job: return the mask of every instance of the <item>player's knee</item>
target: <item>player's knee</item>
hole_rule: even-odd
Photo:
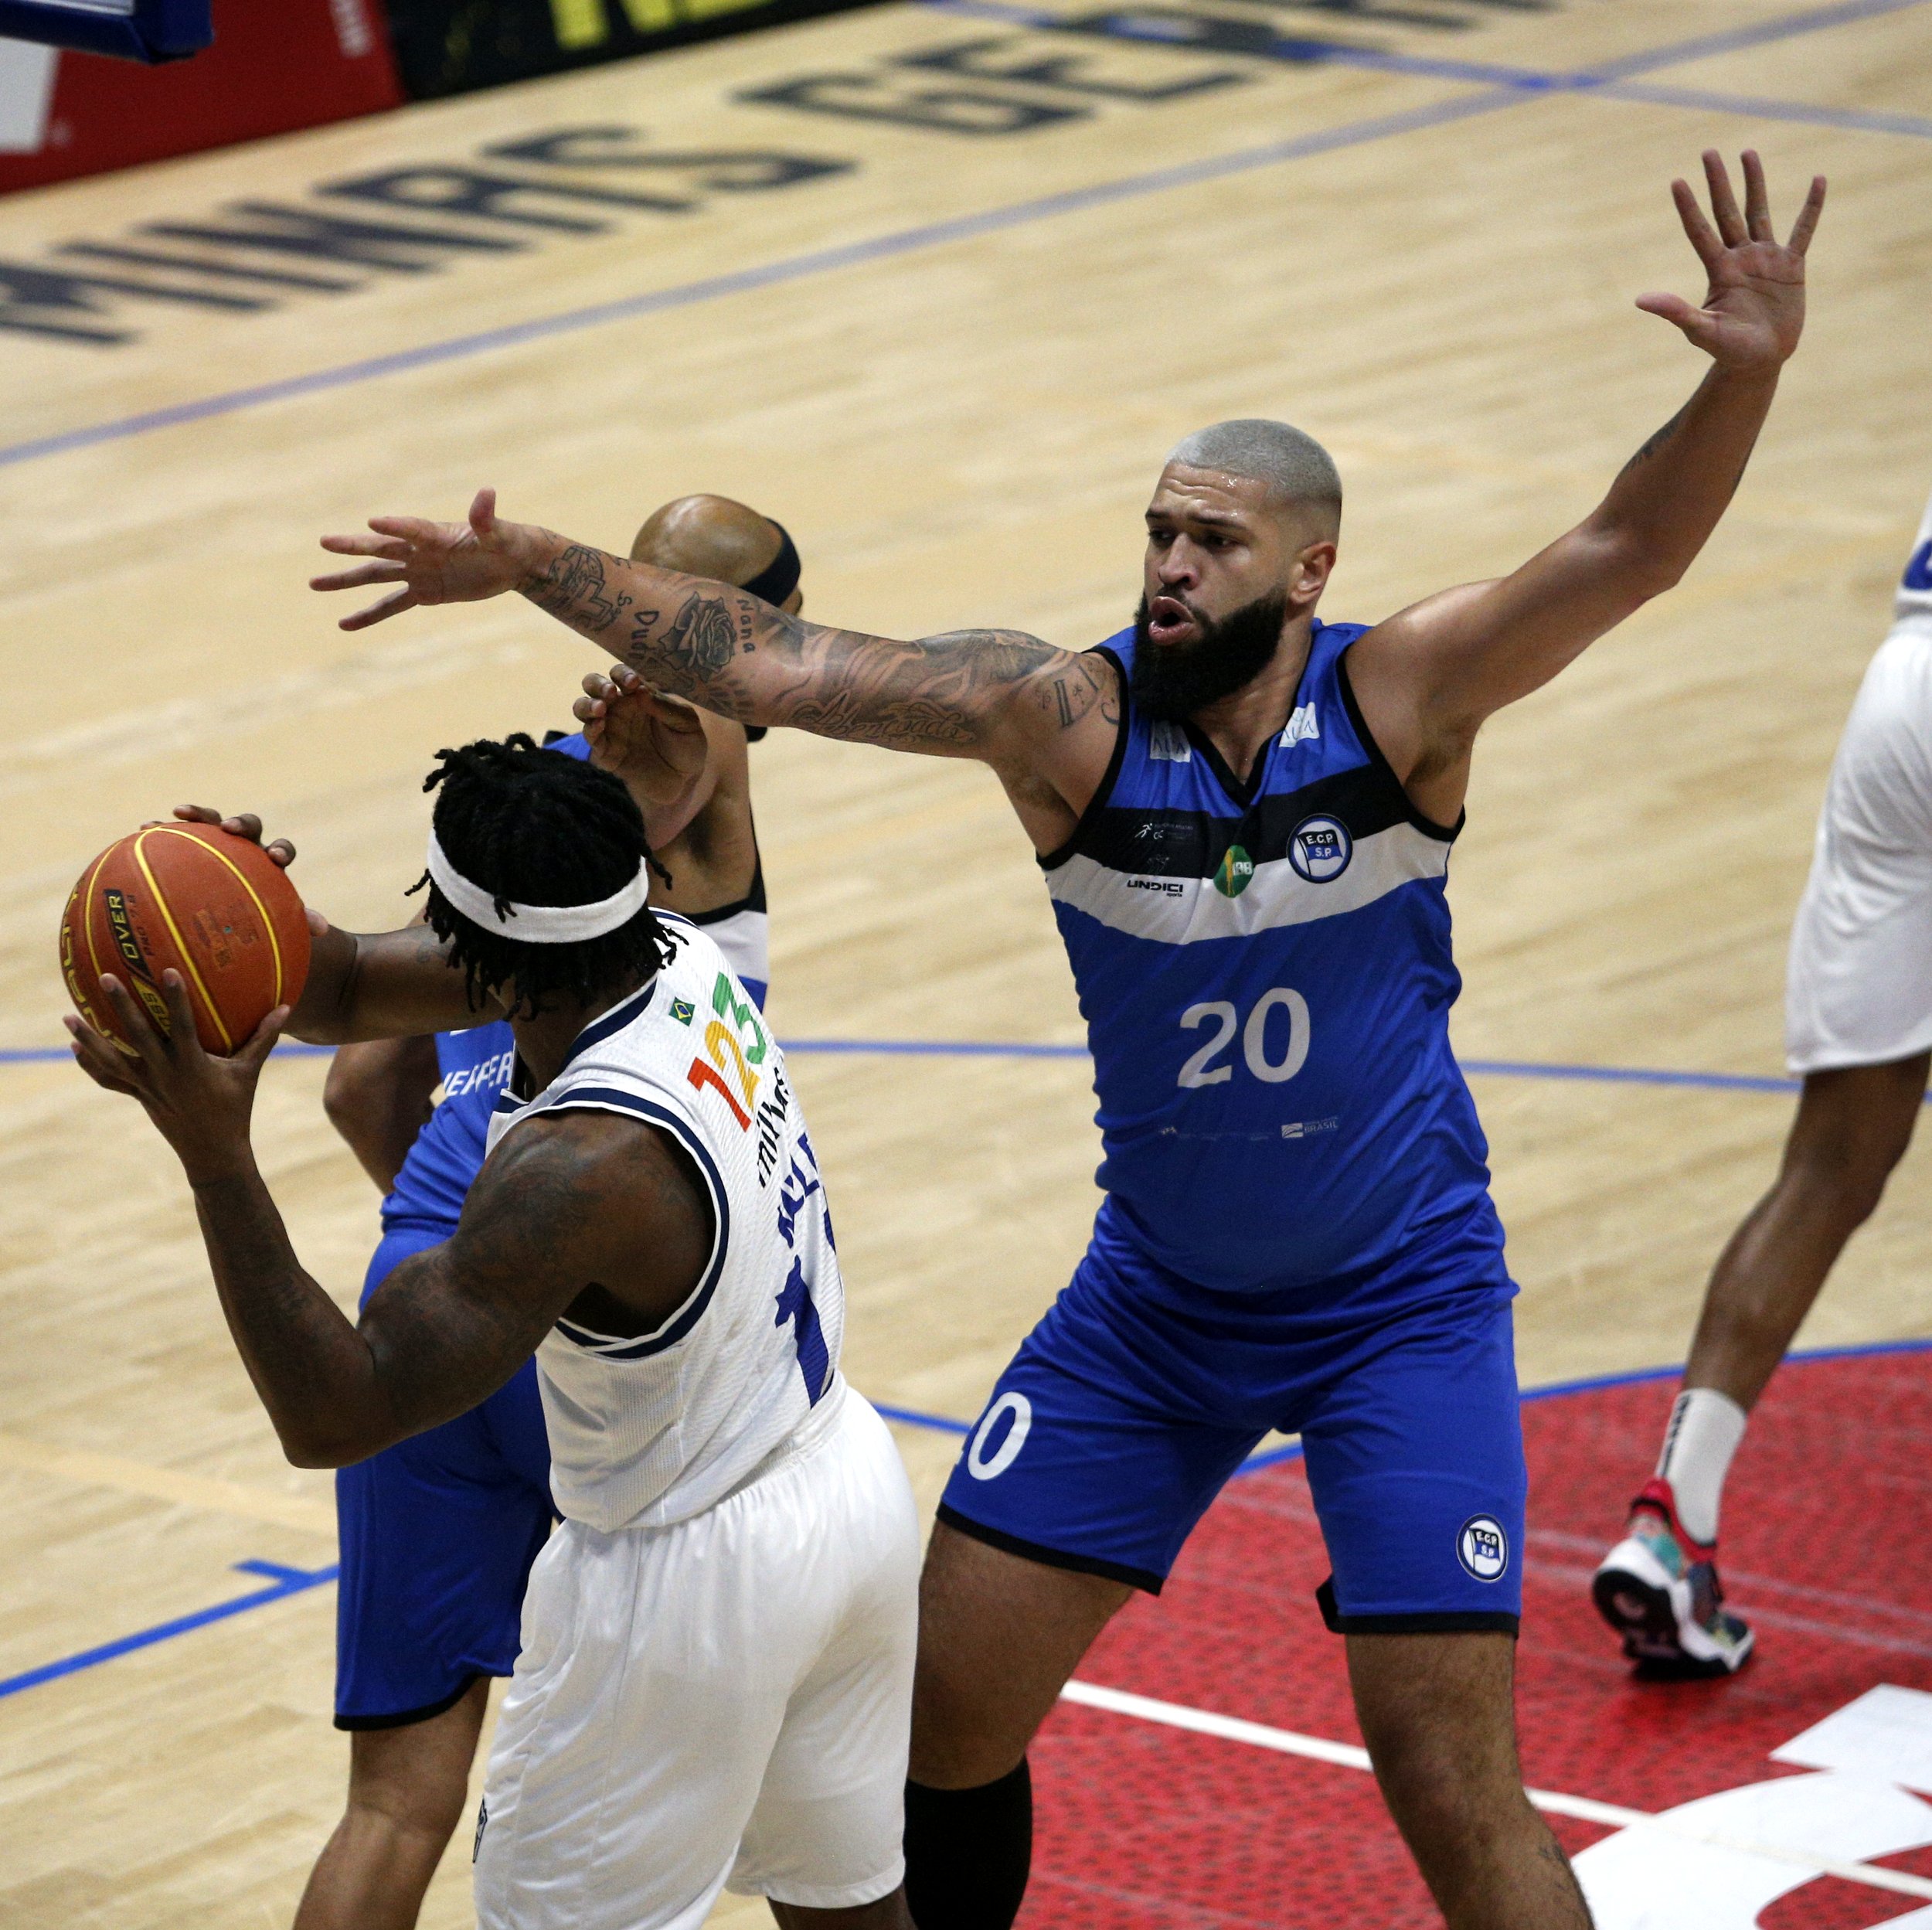
[[[1808,1076],[1785,1152],[1781,1185],[1802,1186],[1844,1221],[1855,1226],[1876,1210],[1891,1173],[1909,1147],[1925,1091],[1925,1060],[1922,1057],[1891,1065],[1851,1068]]]
[[[410,1748],[409,1729],[357,1732],[353,1739],[348,1809],[351,1819],[369,1828],[447,1842],[463,1819],[468,1806],[468,1768],[436,1748]]]

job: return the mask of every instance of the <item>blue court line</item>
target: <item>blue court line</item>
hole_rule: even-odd
[[[1301,158],[1485,114],[1538,96],[1514,83],[1403,113],[1377,117],[1308,134],[980,211],[652,291],[377,356],[0,447],[0,468],[598,327],[752,292],[1178,189],[1210,182]],[[1607,63],[1594,71],[1599,85],[1698,59],[1819,31],[1927,3],[1927,0],[1846,0],[1748,28],[1682,42]]]
[[[1932,117],[1637,83],[1621,77],[1760,43],[1758,32],[1706,38],[1596,70],[1548,70],[1426,55],[1413,55],[1285,33],[1277,36],[1269,49],[1220,49],[1191,39],[1182,19],[1137,17],[1129,5],[1102,37],[1143,44],[1173,46],[1234,58],[1273,59],[1291,64],[1345,66],[1405,76],[1512,89],[1529,95],[1587,94],[1617,100],[1834,127],[1842,129],[1932,138]],[[1065,29],[1066,15],[1005,0],[923,0],[934,11],[1046,31],[1070,30],[1083,39],[1092,37],[1092,29]],[[1923,0],[1852,0],[1852,4],[1771,26],[1770,38],[1780,39],[1921,4]]]
[[[337,1564],[311,1571],[253,1559],[232,1564],[239,1571],[269,1577],[271,1585],[0,1680],[1,1699],[325,1585],[338,1578]],[[1676,1378],[1683,1370],[1680,1364],[1587,1377],[1522,1390],[1519,1397],[1525,1404],[1606,1388]],[[1786,1367],[1832,1360],[1932,1351],[1932,1338],[1906,1339],[1795,1351],[1786,1357]],[[875,1410],[889,1421],[961,1437],[971,1434],[974,1423],[874,1401]],[[1252,1456],[1236,1471],[1234,1479],[1242,1479],[1300,1458],[1304,1450],[1298,1441]]]
[[[51,1680],[87,1670],[116,1658],[326,1584],[337,1578],[336,1564],[311,1571],[266,1561],[250,1560],[232,1564],[236,1571],[270,1578],[270,1585],[0,1680],[0,1700]]]
[[[1470,1059],[1458,1061],[1464,1073],[1476,1076],[1656,1086],[1767,1094],[1794,1094],[1801,1090],[1801,1081],[1789,1077],[1658,1068],[1607,1067],[1564,1063]],[[900,1056],[975,1058],[1087,1060],[1090,1055],[1083,1044],[960,1040],[795,1039],[781,1042],[787,1054],[813,1054],[839,1056]],[[66,1047],[0,1048],[0,1065],[53,1062],[72,1057]],[[277,1056],[325,1057],[335,1048],[287,1040],[277,1047]]]

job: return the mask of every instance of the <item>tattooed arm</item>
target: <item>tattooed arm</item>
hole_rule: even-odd
[[[603,1331],[648,1333],[682,1302],[699,1278],[711,1246],[710,1210],[682,1154],[655,1128],[609,1112],[561,1111],[521,1125],[485,1165],[468,1195],[454,1236],[399,1265],[353,1326],[299,1261],[254,1159],[248,1129],[256,1081],[276,1033],[272,1022],[233,1057],[213,1059],[196,1043],[184,982],[172,971],[163,976],[173,1029],[164,1040],[117,984],[108,994],[137,1050],[129,1060],[87,1026],[73,1030],[77,1058],[106,1089],[138,1098],[179,1158],[190,1184],[219,1296],[238,1351],[291,1461],[298,1465],[345,1465],[469,1409],[509,1379],[565,1309],[579,1302]]]
[[[318,590],[391,584],[389,594],[342,622],[355,629],[413,607],[518,592],[658,686],[743,724],[788,725],[830,737],[932,754],[977,758],[994,767],[1040,849],[1061,842],[1097,785],[1111,757],[1118,713],[1114,673],[1101,659],[1058,650],[1019,631],[970,630],[906,642],[828,628],[782,612],[738,589],[623,560],[536,527],[498,520],[493,492],[481,492],[465,525],[440,525],[403,517],[372,519],[372,536],[325,537],[325,549],[371,560],[312,581]]]
[[[1824,181],[1815,179],[1787,243],[1775,241],[1763,170],[1754,152],[1744,155],[1745,203],[1740,209],[1721,159],[1705,155],[1712,219],[1682,180],[1672,184],[1679,218],[1709,276],[1703,308],[1671,294],[1645,294],[1637,305],[1672,322],[1714,363],[1688,403],[1640,448],[1591,516],[1506,577],[1454,589],[1416,604],[1377,627],[1350,653],[1351,671],[1366,720],[1421,811],[1446,823],[1460,810],[1474,737],[1485,717],[1539,687],[1646,601],[1675,585],[1704,546],[1733,497],[1774,397],[1781,366],[1797,349],[1804,316],[1804,254],[1823,204]]]

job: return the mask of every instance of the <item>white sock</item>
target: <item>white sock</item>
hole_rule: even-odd
[[[1657,1469],[1658,1476],[1672,1484],[1682,1528],[1696,1540],[1708,1545],[1716,1540],[1723,1487],[1733,1457],[1743,1435],[1748,1417],[1746,1411],[1730,1397],[1713,1388],[1697,1387],[1682,1390],[1674,1404]]]

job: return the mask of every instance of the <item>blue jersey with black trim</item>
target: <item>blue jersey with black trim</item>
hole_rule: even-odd
[[[1317,624],[1290,718],[1242,785],[1198,727],[1148,720],[1128,699],[1134,637],[1125,631],[1100,647],[1121,670],[1124,711],[1112,768],[1068,844],[1042,860],[1089,1030],[1103,1139],[1104,1213],[1162,1265],[1197,1285],[1236,1292],[1293,1288],[1378,1271],[1440,1238],[1499,1250],[1502,1234],[1488,1196],[1487,1145],[1447,1038],[1448,1013],[1461,983],[1452,959],[1445,876],[1454,832],[1419,814],[1366,727],[1349,685],[1345,653],[1367,625]]]
[[[498,1095],[507,1088],[515,1057],[514,1036],[508,1021],[436,1035],[442,1098],[411,1147],[381,1210],[384,1228],[426,1228],[453,1233],[468,1190],[484,1162],[489,1122]],[[755,874],[752,892],[743,902],[703,914],[698,920],[761,1008],[767,992],[766,905],[761,866]],[[583,761],[590,757],[587,740],[578,733],[549,737],[544,747]]]

